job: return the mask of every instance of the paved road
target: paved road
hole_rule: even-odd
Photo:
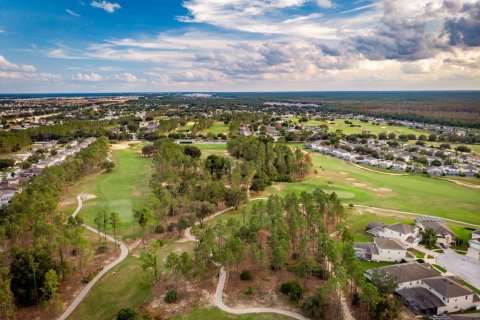
[[[58,317],[57,320],[66,320],[76,308],[82,301],[97,282],[109,271],[125,259],[128,255],[128,249],[124,243],[117,241],[120,245],[121,252],[120,255],[117,259],[106,266],[89,282],[74,300],[61,316]],[[83,204],[81,197],[81,195],[77,195],[77,200],[78,204],[76,209],[72,215],[74,218],[82,208]],[[97,234],[101,236],[105,236],[103,233],[91,227],[84,224],[83,226],[90,231]],[[114,238],[108,235],[106,237],[110,242],[115,242]]]
[[[480,225],[473,224],[460,221],[441,217],[437,216],[433,216],[419,213],[415,213],[403,211],[387,209],[370,206],[361,205],[357,204],[354,204],[354,207],[383,211],[391,213],[397,213],[407,215],[419,216],[430,217],[443,220],[473,227],[478,228],[480,227]]]
[[[448,253],[444,254],[440,254],[437,258],[437,263],[448,270],[450,272],[460,277],[477,288],[480,288],[480,261],[472,257],[455,253]]]

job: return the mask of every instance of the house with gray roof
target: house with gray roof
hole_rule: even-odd
[[[402,244],[401,242],[396,239],[385,238],[379,237],[374,237],[373,242],[359,243],[354,244],[356,258],[372,261],[380,261],[399,262],[403,261],[412,260],[415,258]]]
[[[403,223],[396,223],[394,224],[385,226],[378,234],[379,238],[380,237],[395,239],[399,240],[402,244],[408,248],[414,247],[418,245],[420,241],[419,232],[419,228]]]

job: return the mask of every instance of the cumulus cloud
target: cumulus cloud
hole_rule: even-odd
[[[127,72],[127,73],[120,74],[116,74],[110,77],[109,80],[124,82],[129,83],[142,83],[147,81],[144,79],[137,78],[136,76],[132,74]]]
[[[333,2],[330,0],[317,0],[318,7],[319,6],[323,8],[332,8],[333,6]]]
[[[92,1],[90,4],[91,7],[102,9],[109,13],[113,13],[117,10],[121,8],[120,4],[118,3],[111,3],[104,0],[102,1]]]
[[[66,12],[70,15],[76,17],[80,17],[80,14],[77,13],[72,10],[68,9],[65,9]]]
[[[459,11],[458,3],[454,2],[446,2],[445,6],[452,11],[454,10],[459,12],[460,17],[449,19],[445,22],[444,29],[449,38],[449,43],[454,46],[462,45],[470,47],[475,47],[480,46],[480,1],[473,4],[466,3]]]
[[[0,55],[0,81],[5,80],[13,81],[14,80],[20,80],[47,81],[57,81],[61,79],[61,77],[55,74],[38,72],[34,66],[25,64],[18,64],[7,60],[4,56]]]
[[[72,79],[77,81],[94,82],[99,82],[103,80],[103,77],[100,75],[96,73],[92,72],[93,73],[78,73],[72,76]]]

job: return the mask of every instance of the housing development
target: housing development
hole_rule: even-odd
[[[480,320],[480,0],[88,0],[34,1],[0,0],[0,320]]]

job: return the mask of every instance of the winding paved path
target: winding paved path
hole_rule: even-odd
[[[125,259],[128,255],[128,248],[122,241],[117,241],[112,237],[106,234],[106,238],[110,241],[119,243],[121,251],[120,255],[117,259],[106,266],[87,284],[61,316],[58,317],[57,320],[66,320],[86,296],[97,282],[109,271]],[[72,215],[74,218],[82,208],[83,204],[81,197],[81,195],[77,195],[77,200],[78,204],[76,209]],[[105,234],[87,225],[83,224],[86,229],[101,236],[105,236]]]
[[[220,270],[219,279],[216,289],[214,301],[215,306],[226,313],[240,315],[244,314],[261,313],[273,313],[291,317],[292,318],[300,320],[309,320],[309,319],[297,313],[289,311],[276,308],[241,308],[237,309],[226,306],[223,301],[223,293],[225,285],[227,273],[222,265]],[[191,233],[191,227],[185,229],[183,239],[176,241],[179,242],[198,241],[196,237]],[[210,220],[234,208],[230,207],[214,214],[206,218],[204,221]],[[262,199],[268,199],[266,198],[254,198],[249,200],[250,201]],[[199,226],[199,221],[194,224]]]

